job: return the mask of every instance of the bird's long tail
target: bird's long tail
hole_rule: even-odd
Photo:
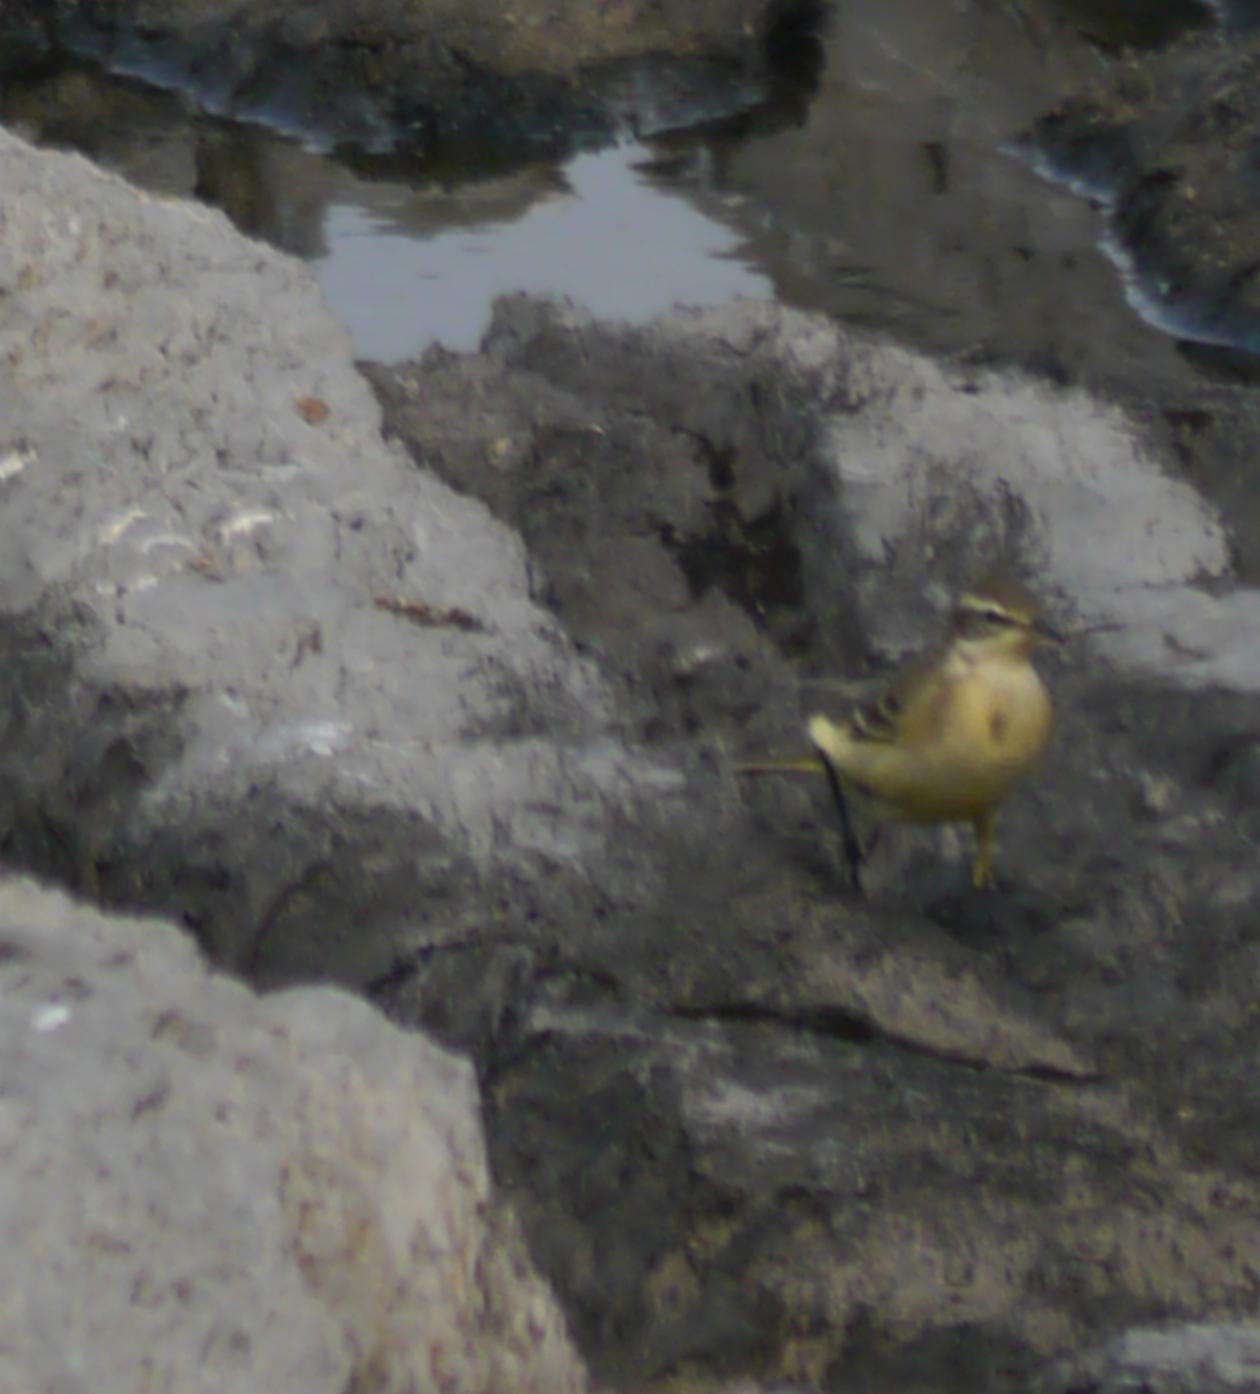
[[[832,762],[820,751],[811,757],[779,758],[741,762],[734,767],[736,773],[741,775],[790,774],[825,775],[835,806],[840,827],[843,850],[852,888],[857,895],[862,895],[861,870],[864,854],[860,839],[857,834],[842,783]]]
[[[735,773],[743,775],[778,774],[799,774],[820,775],[825,772],[823,760],[818,755],[788,758],[770,758],[737,763],[734,767]]]

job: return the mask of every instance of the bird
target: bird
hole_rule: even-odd
[[[876,696],[838,722],[816,713],[807,722],[808,736],[830,782],[840,810],[848,859],[856,883],[859,855],[842,795],[850,789],[869,802],[877,817],[915,823],[970,821],[976,834],[971,883],[980,890],[994,887],[992,863],[996,808],[1017,783],[1034,768],[1046,750],[1053,727],[1052,699],[1031,660],[1038,643],[1063,643],[1062,635],[1043,618],[1037,600],[1022,586],[1007,577],[989,574],[957,597],[944,643],[916,658]]]
[[[991,889],[995,816],[998,805],[1043,756],[1052,733],[1053,715],[1049,693],[1031,660],[1038,644],[1061,644],[1064,637],[1043,618],[1037,601],[1023,586],[1004,576],[987,575],[957,597],[944,643],[916,658],[873,698],[838,721],[818,712],[808,719],[807,730],[820,769],[827,776],[840,818],[845,853],[855,891],[861,892],[860,867],[863,855],[846,803],[846,794],[857,794],[880,819],[916,823],[971,822],[976,837],[971,881],[977,889]],[[780,769],[806,770],[811,761],[781,762]]]

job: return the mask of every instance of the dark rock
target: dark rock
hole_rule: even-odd
[[[1068,99],[1033,128],[1032,141],[1055,171],[1082,181],[1109,200],[1115,237],[1137,269],[1142,307],[1160,325],[1193,340],[1260,350],[1260,292],[1255,252],[1260,221],[1260,108],[1256,96],[1260,57],[1260,36],[1247,32],[1194,38],[1160,52],[1132,56],[1090,92]]]
[[[434,161],[444,149],[495,140],[502,144],[566,148],[583,138],[605,138],[622,124],[653,130],[756,104],[765,95],[771,50],[784,34],[817,22],[814,0],[712,0],[664,5],[638,0],[611,11],[579,3],[450,3],[446,0],[292,6],[284,1],[226,6],[193,0],[60,0],[43,10],[37,31],[50,45],[98,58],[112,67],[190,92],[213,111],[291,128],[328,140],[378,148],[404,144]],[[20,37],[33,29],[29,10],[0,13],[0,36]]]
[[[1188,29],[1204,27],[1215,18],[1212,0],[1059,0],[1052,8],[1061,12],[1084,35],[1104,50],[1157,47],[1177,37]]]
[[[1248,1298],[1259,1230],[1237,1227],[1254,1180],[1244,1129],[1260,1103],[1242,1082],[1250,936],[1245,905],[1257,887],[1247,823],[1205,776],[1221,733],[1237,730],[1260,682],[1236,650],[1231,614],[1255,624],[1255,596],[1199,584],[1229,567],[1219,520],[1147,455],[1123,415],[1085,396],[1006,374],[950,369],[764,306],[671,315],[643,330],[596,324],[571,308],[504,301],[480,355],[433,354],[409,368],[371,370],[390,420],[422,465],[479,494],[524,535],[538,566],[533,588],[651,713],[638,738],[711,747],[706,761],[685,753],[694,814],[660,808],[654,888],[537,956],[509,1019],[501,1016],[486,1075],[496,1172],[522,1206],[533,1242],[600,1374],[610,1379],[753,1367],[835,1390],[1016,1388],[1049,1352],[1166,1310],[1206,1313]],[[851,667],[925,637],[924,560],[956,585],[994,559],[1033,573],[1099,632],[1053,673],[1063,725],[1053,767],[1005,815],[1003,894],[961,895],[914,834],[887,832],[871,871],[872,905],[855,907],[821,850],[830,839],[822,796],[796,786],[710,784],[731,745],[790,748],[806,695],[767,640],[798,652],[807,668]],[[807,627],[791,626],[729,584],[737,565],[709,569],[709,617],[740,607],[751,629],[740,681],[766,694],[754,714],[695,688],[684,711],[662,702],[670,664],[642,634],[693,636],[705,607],[681,585],[639,584],[636,628],[623,597],[658,568],[642,547],[673,521],[676,540],[709,534],[723,508],[736,517],[776,516],[794,549]],[[391,1010],[426,1021],[450,982],[420,972],[389,984]],[[1169,653],[1195,643],[1194,668],[1229,674],[1244,693],[1178,693]],[[501,980],[505,953],[488,949],[464,967],[462,982]],[[1196,1170],[1211,1152],[1222,1183],[1203,1190]],[[1110,672],[1105,655],[1148,675],[1140,681]]]

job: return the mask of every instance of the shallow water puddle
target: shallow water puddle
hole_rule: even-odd
[[[334,310],[350,329],[357,354],[390,362],[413,355],[436,338],[455,350],[475,347],[495,294],[516,289],[570,295],[599,315],[644,319],[674,303],[709,304],[740,294],[767,295],[894,332],[935,352],[975,347],[1014,361],[1059,363],[1150,376],[1149,358],[1172,351],[1136,320],[1098,243],[1099,216],[1029,172],[1003,148],[1061,91],[1106,65],[1089,40],[1036,11],[964,0],[945,16],[928,0],[848,0],[832,14],[821,58],[759,110],[636,144],[522,162],[508,151],[474,146],[441,167],[406,153],[321,152],[279,132],[205,113],[177,94],[79,62],[0,85],[0,119],[34,140],[81,149],[144,187],[219,204],[244,231],[311,261]]]
[[[885,332],[936,355],[976,365],[1014,363],[1056,383],[1080,385],[1109,401],[1151,403],[1174,424],[1187,475],[1229,537],[1234,580],[1260,580],[1260,514],[1247,457],[1231,443],[1231,403],[1201,386],[1192,361],[1168,331],[1187,327],[1159,319],[1107,244],[1105,209],[1046,179],[1017,138],[1060,95],[1105,73],[1123,43],[1167,40],[1169,33],[1099,33],[1097,8],[1066,0],[1039,6],[960,0],[945,13],[929,0],[847,0],[833,11],[819,63],[790,92],[755,112],[567,158],[476,147],[428,163],[404,151],[323,153],[289,136],[206,114],[178,95],[78,63],[0,86],[0,119],[34,140],[78,148],[146,188],[218,204],[244,231],[308,260],[359,356],[389,362],[411,357],[436,340],[457,351],[475,348],[497,294],[522,290],[569,296],[602,317],[644,321],[673,304],[716,304],[738,295],[764,296]],[[1129,661],[1169,661],[1224,681],[1260,687],[1260,677],[1214,669],[1227,640],[1197,641],[1221,613],[1178,572],[1174,578],[1097,577],[1088,589],[1120,605],[1137,585],[1129,640],[1144,636]],[[1167,526],[1195,537],[1203,519],[1154,486],[1148,503]],[[1081,531],[1066,515],[1048,533],[1069,540]],[[1217,584],[1231,568],[1220,559],[1205,569]],[[997,459],[1018,456],[1019,432]],[[1064,586],[1080,569],[1064,564]]]
[[[643,321],[676,303],[707,305],[739,295],[771,295],[772,281],[738,254],[742,236],[717,218],[731,200],[710,213],[695,206],[687,191],[652,173],[653,148],[632,142],[574,155],[513,162],[491,150],[479,152],[487,167],[434,170],[408,155],[333,154],[278,131],[205,113],[176,93],[75,60],[59,68],[0,84],[0,121],[37,143],[79,150],[146,189],[219,205],[239,228],[310,262],[336,315],[348,326],[358,356],[393,362],[415,355],[436,339],[456,351],[475,349],[496,294],[520,290],[571,296],[599,315]]]
[[[349,327],[359,356],[395,362],[415,354],[435,339],[454,350],[474,349],[486,326],[493,297],[513,290],[570,296],[600,316],[643,321],[677,303],[696,305],[722,302],[738,295],[770,295],[771,282],[737,256],[738,235],[651,179],[641,167],[652,157],[642,145],[628,144],[574,157],[565,165],[534,172],[532,193],[513,200],[524,207],[476,219],[470,206],[468,223],[419,233],[407,225],[413,189],[361,182],[325,210],[322,236],[328,250],[312,264],[333,312]],[[523,176],[514,174],[507,182],[522,192]]]

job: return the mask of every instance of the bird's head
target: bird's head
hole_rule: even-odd
[[[1057,644],[1063,642],[1061,635],[1045,621],[1035,598],[1019,584],[1005,577],[987,576],[958,597],[951,620],[951,640],[972,652],[1026,659],[1036,645],[1043,643]]]

